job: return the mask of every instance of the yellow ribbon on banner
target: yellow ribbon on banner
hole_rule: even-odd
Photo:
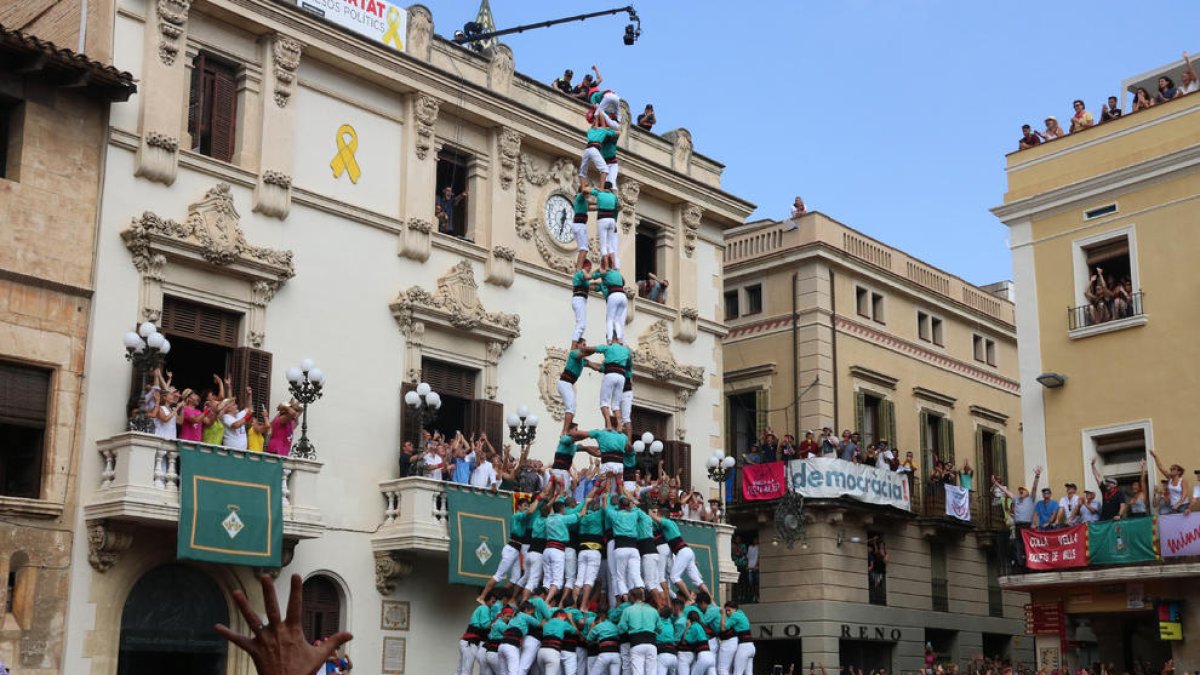
[[[358,146],[357,134],[353,127],[348,124],[344,124],[339,127],[336,135],[337,153],[330,164],[335,178],[340,178],[343,173],[348,173],[351,182],[356,184],[361,175],[361,171],[354,154]],[[346,137],[350,140],[342,140]]]
[[[404,50],[399,32],[399,25],[400,13],[398,9],[394,7],[390,7],[386,18],[388,23],[387,30],[383,36],[383,43],[394,45],[397,50],[403,51]]]

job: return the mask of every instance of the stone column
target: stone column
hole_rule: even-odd
[[[150,4],[145,28],[142,81],[139,93],[140,109],[139,132],[140,138],[135,165],[135,175],[168,185],[174,182],[177,170],[179,145],[190,142],[186,137],[186,129],[181,129],[179,102],[183,101],[186,106],[188,80],[185,59],[186,29],[191,0],[160,0]]]
[[[261,98],[261,131],[259,135],[259,174],[254,196],[254,211],[272,217],[286,219],[290,206],[294,144],[294,105],[290,104],[296,88],[297,73],[303,47],[301,43],[287,36],[276,34],[263,39],[263,94]]]
[[[404,231],[401,235],[399,254],[420,261],[429,259],[431,232],[435,226],[434,211],[434,197],[436,190],[436,159],[437,155],[435,130],[440,104],[437,98],[418,92],[408,95],[405,114],[405,126],[402,147],[402,178],[399,188],[400,209]]]
[[[491,142],[494,180],[489,183],[490,190],[489,239],[485,242],[478,237],[475,242],[489,249],[485,278],[485,282],[507,287],[511,285],[514,277],[513,262],[518,245],[515,223],[497,222],[492,214],[516,214],[518,169],[521,158],[520,153],[523,135],[516,130],[506,127],[498,127],[493,130]]]

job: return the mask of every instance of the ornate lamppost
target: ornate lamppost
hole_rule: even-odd
[[[425,448],[424,431],[425,426],[434,420],[441,405],[440,395],[432,389],[428,383],[420,382],[415,389],[405,393],[404,400],[418,426],[418,448]]]
[[[706,462],[707,471],[709,478],[718,483],[719,491],[719,506],[721,514],[721,519],[723,522],[726,506],[724,492],[726,480],[735,463],[735,459],[731,456],[726,456],[723,451],[716,450],[709,458]]]
[[[663,451],[664,445],[660,440],[656,440],[653,434],[647,431],[643,433],[639,440],[635,440],[632,445],[634,450],[638,457],[638,463],[642,467],[647,476],[657,463],[659,457]]]
[[[125,357],[136,370],[138,383],[144,383],[146,373],[156,368],[161,368],[171,348],[170,342],[163,334],[159,333],[154,323],[146,322],[139,325],[136,332],[131,331],[124,335],[123,342],[126,352]],[[152,421],[146,416],[145,405],[139,401],[136,412],[131,420],[131,429],[153,434],[154,429]],[[136,396],[142,395],[139,390]]]
[[[512,441],[523,449],[534,443],[539,420],[536,415],[530,414],[527,406],[520,405],[515,414],[510,414],[506,419]]]
[[[289,384],[289,389],[293,398],[302,404],[302,415],[301,436],[299,440],[290,451],[290,456],[305,459],[316,459],[315,447],[307,436],[307,407],[321,397],[326,377],[323,371],[315,366],[312,360],[305,358],[299,367],[290,368],[286,374]]]

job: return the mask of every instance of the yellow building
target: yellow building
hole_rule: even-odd
[[[723,344],[727,451],[742,456],[768,425],[779,438],[827,428],[860,432],[862,446],[882,440],[912,456],[917,471],[907,508],[869,504],[849,498],[804,497],[805,542],[795,549],[779,545],[769,521],[778,518],[776,501],[742,502],[739,483],[729,519],[745,537],[759,536],[761,545],[758,599],[746,611],[758,629],[760,663],[850,665],[865,669],[917,670],[928,642],[940,661],[964,665],[975,655],[1009,656],[1029,664],[1031,641],[1018,637],[1024,594],[1002,594],[997,582],[1006,558],[996,536],[1004,522],[989,493],[979,491],[994,473],[1004,482],[1023,474],[1014,311],[1006,283],[979,288],[816,212],[788,222],[758,221],[727,231],[724,258],[724,316],[730,331]],[[973,467],[976,490],[971,495],[971,518],[966,522],[946,517],[945,490],[926,481],[934,457]],[[871,543],[884,542],[889,554],[885,584],[867,574]]]
[[[1026,468],[1043,464],[1057,498],[1068,481],[1095,490],[1092,461],[1105,478],[1116,478],[1128,495],[1139,478],[1141,460],[1147,460],[1149,486],[1156,486],[1163,477],[1147,451],[1156,450],[1164,466],[1183,463],[1189,483],[1195,464],[1192,402],[1198,390],[1195,296],[1197,285],[1188,271],[1200,243],[1197,221],[1200,96],[1185,96],[1095,127],[1007,156],[1008,193],[994,212],[1009,228],[1015,275]],[[1193,564],[1164,563],[1137,567],[1102,567],[1009,577],[1004,586],[1029,590],[1035,602],[1065,603],[1066,642],[1050,637],[1044,650],[1039,639],[1039,656],[1053,668],[1062,641],[1072,667],[1100,660],[1128,670],[1135,660],[1159,663],[1173,655],[1178,669],[1200,668],[1200,650],[1194,642],[1161,642],[1152,600],[1183,600],[1184,630],[1200,621],[1200,605],[1190,581],[1200,570]],[[1139,86],[1155,92],[1161,74],[1180,82],[1182,61],[1126,80],[1122,89],[1133,94]]]

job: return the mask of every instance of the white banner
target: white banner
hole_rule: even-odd
[[[407,13],[404,8],[387,0],[298,0],[297,4],[304,10],[322,17],[327,20],[346,29],[397,50],[403,52],[407,33]]]
[[[856,464],[831,457],[818,457],[788,462],[788,482],[792,490],[807,498],[831,498],[846,497],[859,501],[875,504],[887,505],[906,510],[911,510],[911,501],[908,482],[904,475],[867,465]]]
[[[969,522],[971,520],[970,505],[970,491],[964,488],[948,484],[945,484],[945,493],[946,515],[960,520]]]

